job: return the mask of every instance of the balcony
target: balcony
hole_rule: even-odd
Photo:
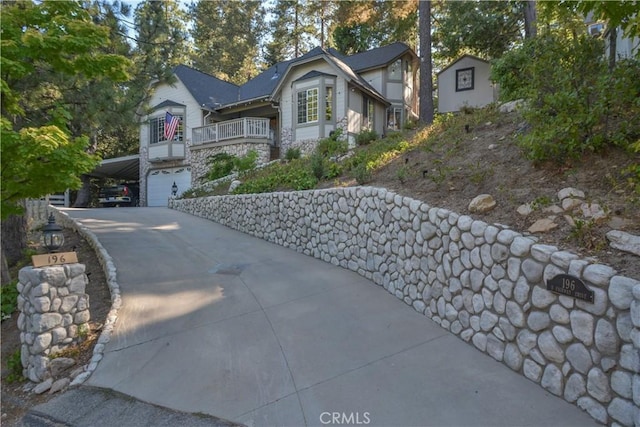
[[[173,160],[183,160],[185,157],[185,145],[183,141],[163,141],[149,145],[148,157],[150,162],[161,162]]]
[[[192,129],[192,147],[205,144],[227,142],[227,143],[240,142],[262,142],[270,140],[269,118],[260,118],[246,117],[213,124]]]

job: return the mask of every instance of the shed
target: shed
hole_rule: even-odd
[[[437,74],[438,112],[444,113],[449,112],[455,112],[466,106],[471,107],[482,107],[494,102],[497,98],[495,87],[490,80],[490,63],[483,59],[471,55],[465,54],[447,66]]]

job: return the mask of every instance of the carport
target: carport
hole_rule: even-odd
[[[123,181],[139,181],[139,164],[140,158],[139,154],[126,156],[102,160],[102,162],[91,172],[88,175],[95,178],[111,178]]]

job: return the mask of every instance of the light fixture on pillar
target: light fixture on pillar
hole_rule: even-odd
[[[171,193],[174,198],[177,196],[178,188],[178,187],[175,181],[174,181],[172,186],[171,189]]]
[[[61,248],[64,243],[64,237],[62,229],[59,225],[56,224],[55,219],[53,213],[50,213],[47,224],[43,228],[43,244],[49,252],[54,252]]]

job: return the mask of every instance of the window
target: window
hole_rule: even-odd
[[[388,70],[389,76],[389,80],[401,80],[402,76],[401,75],[402,71],[401,64],[401,60],[399,59],[394,62],[394,63],[390,65]]]
[[[333,117],[333,87],[326,87],[325,92],[325,120],[328,121],[332,121]]]
[[[149,121],[150,129],[149,133],[150,137],[149,143],[152,144],[163,142],[165,142],[164,132],[165,116],[163,116],[150,119]],[[174,136],[173,141],[183,141],[183,116],[181,115],[174,114],[174,116],[179,117],[180,121],[177,129]]]
[[[365,96],[363,99],[363,127],[367,129],[373,129],[374,125],[374,116],[375,108],[373,100]]]
[[[318,89],[314,88],[298,92],[298,118],[297,123],[301,124],[303,123],[318,122]]]
[[[387,126],[389,130],[398,130],[401,128],[402,120],[402,109],[399,107],[392,107],[387,110]]]
[[[456,91],[474,90],[474,67],[470,67],[472,68],[468,68],[456,70]]]

